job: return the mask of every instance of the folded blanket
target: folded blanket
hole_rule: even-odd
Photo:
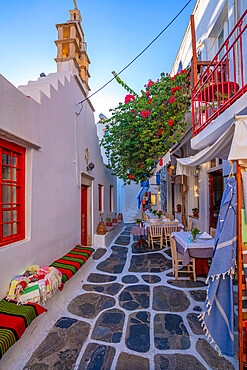
[[[48,310],[43,307],[33,303],[29,303],[25,305],[18,306],[15,301],[8,301],[4,298],[0,303],[0,359],[6,351],[20,338],[26,329],[35,318],[42,313]]]
[[[38,282],[33,282],[35,283],[29,283],[17,300],[18,304],[24,304],[30,302],[36,303],[40,303],[41,293]]]

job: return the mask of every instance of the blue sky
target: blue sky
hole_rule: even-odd
[[[100,87],[112,77],[112,70],[117,72],[130,62],[171,20],[187,2],[187,0],[170,1],[166,0],[120,0],[99,0],[89,1],[77,0],[77,5],[81,12],[82,18],[82,26],[88,46],[88,55],[91,60],[89,85],[92,93]],[[57,38],[56,23],[66,22],[69,18],[69,10],[74,8],[73,0],[27,0],[23,1],[13,0],[9,2],[0,0],[1,42],[0,73],[16,86],[26,83],[30,80],[36,80],[41,72],[49,73],[56,72],[56,64],[54,60],[56,56],[56,46],[54,42]],[[119,76],[138,93],[145,83],[150,79],[156,80],[162,72],[170,72],[185,31],[196,0],[192,0],[191,2],[179,17],[144,54]],[[109,110],[123,101],[126,91],[114,81],[91,99],[96,111],[95,117],[98,121],[98,114],[102,112],[109,117]]]

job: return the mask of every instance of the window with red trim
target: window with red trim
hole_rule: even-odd
[[[12,243],[25,238],[25,148],[10,142],[0,139],[0,160],[1,162],[0,169],[0,246]]]
[[[103,212],[103,187],[102,185],[98,185],[98,191],[99,207],[99,211],[102,212]]]

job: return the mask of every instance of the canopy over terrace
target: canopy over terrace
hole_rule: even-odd
[[[217,140],[214,144],[202,150],[198,153],[196,155],[185,158],[177,158],[177,168],[176,175],[185,175],[189,176],[193,174],[197,166],[207,162],[215,158],[227,159],[228,161],[239,160],[239,164],[244,167],[247,167],[247,144],[246,140],[247,134],[247,116],[238,116],[240,117],[235,117],[235,121]]]
[[[247,144],[246,140],[247,134],[247,116],[235,116],[235,122],[217,139],[215,143],[199,152],[195,155],[187,158],[181,158],[177,159],[177,175],[185,175],[189,176],[194,173],[195,167],[216,158],[226,159],[230,161],[236,161],[237,173],[237,209],[237,239],[238,250],[237,255],[238,277],[238,313],[239,357],[239,368],[243,369],[243,338],[242,325],[243,327],[242,318],[242,245],[241,222],[241,166],[244,171],[247,171]],[[245,205],[245,209],[247,209],[247,205]]]

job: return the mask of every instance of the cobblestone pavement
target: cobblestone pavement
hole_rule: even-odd
[[[191,281],[182,275],[176,282],[171,273],[171,263],[170,250],[157,250],[152,252],[134,247],[136,241],[130,234],[131,225],[126,225],[124,230],[110,247],[97,249],[93,256],[94,264],[92,271],[84,276],[80,294],[72,299],[67,306],[66,315],[58,317],[57,321],[48,334],[32,355],[24,369],[39,370],[55,369],[60,370],[75,369],[100,370],[115,369],[119,370],[172,369],[182,370],[219,369],[233,369],[238,367],[236,359],[220,357],[206,340],[197,317],[205,300],[206,286],[202,279],[196,282]]]

